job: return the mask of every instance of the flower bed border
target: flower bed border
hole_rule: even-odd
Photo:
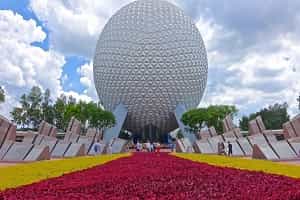
[[[215,155],[195,154],[189,153],[172,153],[171,155],[181,158],[191,160],[191,161],[205,163],[216,166],[233,168],[238,169],[254,171],[258,171],[270,174],[282,175],[294,178],[300,178],[300,166],[281,163],[264,160],[253,159],[249,159],[236,157],[230,157]]]
[[[125,154],[114,154],[110,155],[90,156],[72,158],[68,158],[59,160],[51,160],[20,164],[12,166],[2,167],[0,169],[0,191],[10,188],[15,188],[20,186],[29,184],[43,180],[56,177],[62,176],[62,175],[74,172],[93,167],[99,165],[121,158],[131,156],[130,152]]]

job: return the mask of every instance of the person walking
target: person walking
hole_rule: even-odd
[[[147,152],[151,152],[151,144],[149,140],[147,140],[146,144],[145,144]]]
[[[176,140],[174,139],[172,139],[172,152],[176,152]]]
[[[233,154],[232,149],[232,145],[228,140],[228,156],[232,156],[232,152]]]
[[[101,154],[101,145],[98,139],[93,145],[93,147],[92,148],[95,155]]]
[[[217,150],[219,156],[220,154],[221,156],[221,142],[218,142],[217,147],[218,152]]]
[[[136,151],[138,152],[142,151],[142,144],[138,141],[136,145]]]
[[[160,150],[160,143],[158,141],[155,146],[155,152],[158,152],[159,154]]]
[[[113,146],[115,142],[117,139],[115,136],[114,139],[113,137],[107,148],[107,154],[112,154],[113,152]]]
[[[151,143],[153,144],[152,149],[153,152],[156,152],[156,143]]]
[[[218,145],[218,154],[221,155],[226,155],[225,150],[225,146],[223,142],[219,142]]]
[[[113,148],[112,147],[113,143],[110,143],[107,148],[107,154],[112,154]]]
[[[154,149],[154,142],[153,144],[152,140],[150,144],[151,152],[154,152],[155,147]]]

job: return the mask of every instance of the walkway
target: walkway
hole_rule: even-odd
[[[212,166],[207,164],[198,163],[172,156],[165,153],[156,154],[154,153],[137,153],[132,156],[112,161],[106,164],[44,181],[15,189],[8,190],[0,194],[0,199],[107,199],[167,199],[171,200],[176,199],[300,199],[300,180],[282,176],[273,175],[257,172]]]

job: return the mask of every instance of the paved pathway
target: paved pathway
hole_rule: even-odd
[[[300,180],[281,176],[272,175],[256,172],[217,167],[182,159],[163,153],[136,153],[131,157],[118,159],[103,165],[78,172],[73,173],[15,189],[8,190],[0,194],[0,200],[5,199],[111,199],[199,199],[300,199]]]

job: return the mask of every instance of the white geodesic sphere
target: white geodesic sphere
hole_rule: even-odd
[[[184,104],[188,109],[196,107],[200,103],[207,81],[207,59],[205,47],[201,35],[190,17],[186,16],[180,9],[168,2],[160,0],[139,0],[129,4],[121,9],[114,15],[110,19],[103,29],[97,44],[94,60],[94,79],[96,88],[100,99],[104,107],[112,112],[118,104],[123,103],[128,109],[128,115],[125,124],[126,129],[135,133],[139,133],[143,128],[150,125],[155,127],[163,133],[166,133],[178,127],[173,113],[177,104]]]

